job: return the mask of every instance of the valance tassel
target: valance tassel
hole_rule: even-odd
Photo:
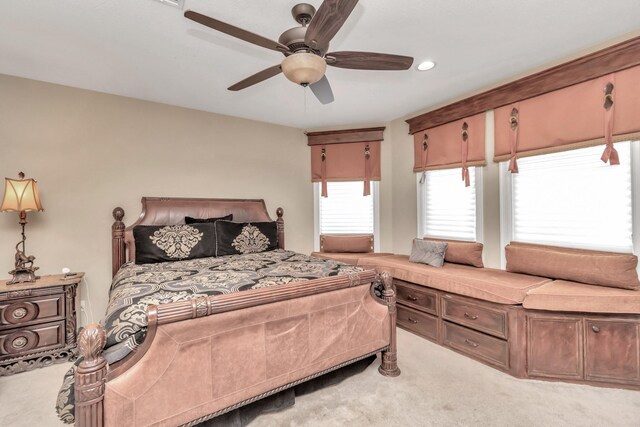
[[[613,144],[613,135],[614,115],[615,105],[613,96],[614,84],[610,82],[604,87],[605,97],[604,107],[605,111],[604,118],[604,133],[606,146],[601,158],[604,163],[608,162],[611,166],[620,164],[618,153]],[[611,79],[613,80],[613,75]]]
[[[424,132],[422,146],[421,164],[422,170],[422,174],[421,178],[419,182],[420,184],[424,184],[426,180],[426,169],[428,165],[428,152],[429,144],[428,142],[429,138],[426,132]]]
[[[518,132],[519,126],[518,113],[519,115],[518,109],[514,107],[512,110],[510,118],[510,128],[509,135],[510,153],[511,155],[508,170],[512,173],[519,173],[517,161],[517,152]]]
[[[321,151],[321,197],[328,197],[327,183],[326,176],[326,149],[324,146]]]
[[[368,196],[371,194],[370,187],[371,176],[370,153],[370,149],[369,145],[366,145],[365,150],[365,172],[364,187],[363,196]]]
[[[461,158],[462,162],[462,179],[465,183],[465,187],[470,187],[470,182],[469,171],[467,166],[468,154],[469,139],[468,124],[464,121],[462,128]]]

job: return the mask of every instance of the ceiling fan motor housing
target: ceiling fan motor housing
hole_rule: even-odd
[[[316,11],[315,7],[309,4],[305,3],[301,3],[294,6],[291,11],[292,15],[297,22],[302,25],[306,26],[310,22],[314,15],[315,15]]]

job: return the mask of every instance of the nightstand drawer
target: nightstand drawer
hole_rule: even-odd
[[[397,290],[397,302],[410,307],[436,315],[437,315],[437,295],[434,291],[398,280],[393,280]]]
[[[0,331],[26,325],[53,321],[65,318],[64,305],[65,297],[63,293],[57,294],[9,300],[0,303]]]
[[[463,325],[467,326],[473,329],[507,339],[507,311],[480,305],[468,300],[448,294],[445,294],[442,299],[442,318]]]
[[[36,325],[0,332],[0,357],[5,358],[8,356],[16,356],[32,352],[48,350],[56,348],[63,347],[65,343],[64,324],[64,320],[62,321]]]

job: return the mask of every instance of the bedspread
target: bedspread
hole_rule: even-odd
[[[133,263],[124,264],[114,278],[110,289],[109,302],[105,316],[100,322],[107,334],[107,341],[103,355],[109,364],[119,361],[134,350],[143,341],[147,324],[147,309],[149,305],[155,305],[272,286],[298,281],[308,280],[363,271],[360,268],[330,260],[313,257],[285,250],[275,250],[267,252],[151,264],[137,265]],[[74,404],[73,387],[74,375],[79,359],[65,376],[57,401],[56,409],[61,420],[67,423],[74,423]]]

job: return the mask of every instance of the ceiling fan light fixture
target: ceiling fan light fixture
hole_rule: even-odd
[[[287,79],[297,84],[305,86],[318,82],[325,74],[327,65],[325,60],[316,54],[304,52],[299,52],[286,57],[281,64],[281,68],[283,73]]]
[[[426,71],[430,70],[434,68],[436,64],[432,61],[422,61],[417,67],[418,70],[421,71]]]

